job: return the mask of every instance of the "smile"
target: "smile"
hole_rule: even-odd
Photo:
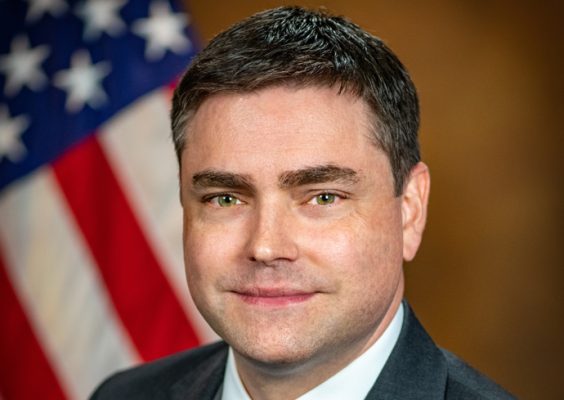
[[[285,289],[263,288],[253,288],[248,290],[238,291],[233,292],[236,296],[246,303],[254,305],[271,306],[284,306],[304,302],[312,298],[317,292],[308,292]]]

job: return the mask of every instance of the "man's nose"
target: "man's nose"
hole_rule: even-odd
[[[248,246],[248,256],[251,261],[273,266],[280,261],[295,261],[299,253],[299,249],[295,240],[295,235],[297,227],[295,219],[292,215],[291,210],[283,206],[271,204],[263,205],[257,209],[250,227]]]

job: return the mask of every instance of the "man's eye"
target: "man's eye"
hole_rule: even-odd
[[[223,208],[241,204],[241,201],[236,197],[232,195],[228,194],[222,194],[224,195],[219,195],[212,198],[208,201],[213,204]]]
[[[323,193],[315,196],[314,196],[310,202],[311,204],[320,205],[328,205],[332,204],[336,201],[338,196],[336,194],[328,193]]]

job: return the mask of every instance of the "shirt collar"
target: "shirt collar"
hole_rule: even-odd
[[[357,400],[364,399],[376,381],[396,343],[401,330],[404,311],[401,303],[392,321],[377,341],[361,355],[336,374],[318,386],[301,396],[296,400],[340,400],[344,399]],[[233,352],[230,347],[224,379],[221,400],[251,400],[242,383],[236,368]]]

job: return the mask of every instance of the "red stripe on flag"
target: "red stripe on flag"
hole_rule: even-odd
[[[169,92],[172,99],[172,95],[180,80],[180,77],[179,79],[175,79],[172,81],[166,86],[167,92]]]
[[[198,338],[162,270],[153,251],[137,221],[102,149],[96,138],[92,135],[63,156],[53,164],[56,177],[97,264],[117,312],[142,358],[148,361],[175,352],[198,345]]]
[[[37,339],[15,292],[11,284],[0,254],[0,321],[2,321],[2,333],[0,343],[0,393],[6,400],[31,399],[65,399],[66,397]]]

